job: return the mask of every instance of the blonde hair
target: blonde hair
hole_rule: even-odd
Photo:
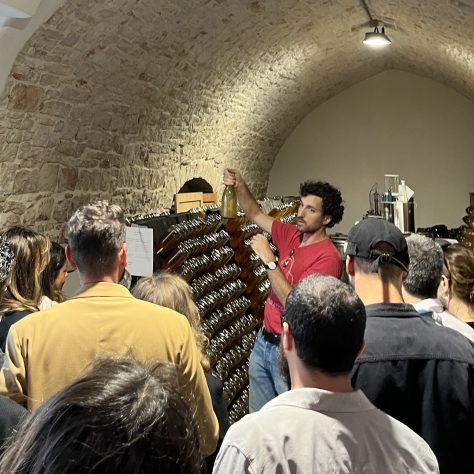
[[[0,301],[0,311],[7,312],[22,311],[26,310],[34,312],[38,311],[38,305],[42,295],[41,286],[41,275],[49,262],[50,252],[50,240],[44,235],[25,227],[17,226],[9,229],[3,234],[2,239],[8,243],[14,252],[15,258],[15,263],[6,281],[6,290],[1,294]]]
[[[201,364],[204,370],[211,369],[209,360],[205,353],[210,340],[201,332],[201,321],[198,309],[194,302],[190,287],[184,279],[177,275],[165,272],[161,272],[150,277],[144,277],[139,280],[132,291],[133,296],[139,299],[170,308],[186,316],[193,331],[198,348],[201,354]]]

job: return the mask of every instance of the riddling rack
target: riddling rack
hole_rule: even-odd
[[[265,267],[250,246],[251,237],[261,231],[256,225],[251,223],[240,212],[237,218],[224,221],[219,214],[217,205],[193,210],[188,213],[161,216],[149,215],[129,219],[129,222],[154,228],[155,252],[154,268],[179,274],[189,283],[201,317],[202,330],[210,340],[206,351],[213,370],[222,380],[231,423],[240,419],[248,410],[248,372],[249,358],[263,314],[263,305],[270,289]],[[293,202],[278,204],[269,214],[287,223],[294,223],[297,203]],[[271,235],[263,233],[269,240]],[[276,248],[270,243],[275,253]]]

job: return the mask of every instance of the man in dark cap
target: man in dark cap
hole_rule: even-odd
[[[471,446],[474,434],[474,345],[468,339],[454,331],[437,325],[433,320],[421,317],[412,305],[404,303],[402,292],[402,284],[408,273],[409,259],[407,243],[399,229],[387,221],[375,219],[367,219],[355,225],[348,234],[346,269],[351,283],[366,306],[367,322],[365,337],[367,347],[354,365],[352,380],[354,388],[361,389],[376,406],[411,428],[426,440],[438,458],[441,472],[471,473],[474,465],[474,451]]]

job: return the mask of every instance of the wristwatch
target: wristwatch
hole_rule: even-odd
[[[277,267],[278,257],[275,256],[275,260],[271,262],[265,263],[264,262],[265,267],[269,270],[275,270]]]

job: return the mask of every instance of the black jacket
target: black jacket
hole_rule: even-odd
[[[215,452],[206,458],[206,469],[202,471],[209,474],[212,472],[215,460],[225,435],[230,425],[228,412],[224,397],[222,381],[213,372],[209,371],[205,373],[205,376],[211,397],[213,409],[217,417],[219,424],[219,437],[217,446]]]
[[[0,327],[0,349],[5,353],[6,342],[9,330],[12,325],[23,318],[31,313],[31,311],[25,310],[23,311],[17,311],[6,313],[1,314]]]
[[[0,451],[2,450],[4,442],[14,433],[15,428],[19,425],[23,418],[30,414],[27,410],[15,402],[5,397],[0,396]]]
[[[474,438],[474,344],[461,334],[436,324],[432,319],[420,317],[413,306],[404,304],[377,304],[367,306],[366,348],[354,367],[352,379],[354,388],[361,389],[372,402],[380,409],[407,425],[425,439],[437,457],[442,473],[472,473],[474,469],[474,451],[472,447]]]

